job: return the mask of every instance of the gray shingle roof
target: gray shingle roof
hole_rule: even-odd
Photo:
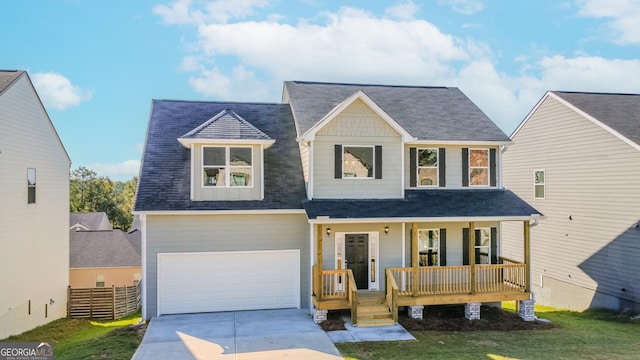
[[[569,92],[553,91],[553,93],[590,115],[635,143],[640,145],[640,94],[589,93],[579,92]]]
[[[138,230],[130,236],[121,230],[101,231],[76,231],[70,230],[70,268],[116,267],[141,266],[141,243]]]
[[[228,109],[225,109],[196,128],[181,137],[182,138],[213,139],[238,139],[268,140],[272,139],[233,111]]]
[[[287,209],[302,209],[301,201],[306,195],[302,167],[292,114],[288,104],[241,103],[225,102],[201,102],[162,100],[153,100],[150,116],[134,210],[139,211],[212,210]],[[240,201],[190,201],[190,150],[183,147],[177,139],[226,109],[231,110],[270,138],[275,139],[275,143],[269,148],[264,150],[264,200]]]
[[[10,85],[20,76],[24,73],[24,71],[10,70],[0,70],[0,94]]]
[[[419,140],[466,141],[509,141],[509,137],[479,109],[476,105],[457,88],[437,87],[339,84],[287,81],[284,85],[289,97],[293,113],[298,126],[299,136],[303,134],[318,122],[334,108],[360,89],[410,134]]]
[[[351,218],[355,219],[374,218],[406,218],[481,217],[528,217],[536,214],[543,215],[509,190],[467,189],[463,190],[406,190],[404,199],[365,199],[361,200],[347,199],[338,199],[306,200],[303,204],[309,219],[314,219],[320,216],[328,216],[333,219],[344,219]]]
[[[84,213],[70,213],[70,227],[78,225],[82,227],[86,230],[113,230],[112,225],[109,220],[105,212],[88,212]]]

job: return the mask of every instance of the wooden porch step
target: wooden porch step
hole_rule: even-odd
[[[393,326],[395,323],[392,318],[390,319],[367,319],[359,320],[357,326],[360,327],[365,327],[386,326]]]
[[[381,291],[362,291],[358,293],[357,326],[362,327],[385,326],[391,326],[395,324],[393,317],[386,300],[385,293]]]

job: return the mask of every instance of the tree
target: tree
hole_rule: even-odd
[[[127,231],[130,229],[133,219],[132,211],[137,183],[136,177],[126,182],[112,181],[107,177],[99,176],[98,178],[97,173],[85,167],[80,167],[71,172],[70,183],[70,212],[105,212],[112,224],[114,228],[121,229]]]

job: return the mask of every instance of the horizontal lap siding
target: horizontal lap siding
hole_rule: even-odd
[[[309,229],[305,214],[281,215],[205,215],[161,216],[146,215],[146,248],[147,262],[146,277],[147,317],[155,316],[157,308],[157,253],[188,252],[243,251],[300,249],[300,265],[301,307],[308,307],[309,279]]]
[[[640,300],[640,266],[636,260],[640,257],[640,245],[633,227],[640,219],[640,214],[637,209],[640,202],[640,152],[595,124],[579,115],[552,98],[547,98],[514,138],[514,143],[503,156],[505,186],[512,190],[548,217],[531,230],[533,283],[539,283],[540,274],[574,285]],[[533,170],[544,169],[546,178],[546,199],[533,199]],[[505,228],[505,238],[518,238],[519,229]]]

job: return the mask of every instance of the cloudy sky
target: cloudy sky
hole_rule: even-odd
[[[51,0],[36,2],[14,0],[4,2],[0,18],[4,31],[0,32],[0,68],[27,70],[76,167],[86,166],[114,180],[126,180],[137,175],[150,107],[151,99],[218,100],[280,102],[283,80],[290,80],[458,87],[509,135],[547,90],[631,93],[640,93],[640,0],[599,0],[535,1],[483,0],[379,1],[361,0],[226,0],[128,1]]]

